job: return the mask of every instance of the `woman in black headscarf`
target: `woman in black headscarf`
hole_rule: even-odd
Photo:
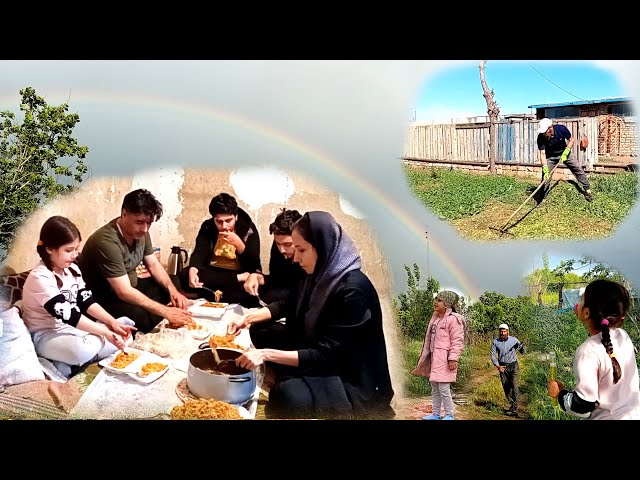
[[[286,299],[248,314],[229,326],[229,334],[258,322],[286,318],[285,327],[280,338],[269,338],[268,342],[257,344],[253,334],[251,339],[257,348],[244,353],[236,362],[241,366],[252,369],[266,362],[275,370],[275,383],[271,387],[265,413],[269,418],[391,418],[396,415],[390,405],[393,394],[388,365],[380,302],[375,288],[361,269],[361,260],[353,243],[332,216],[328,212],[313,211],[307,213],[294,225],[292,233],[295,249],[294,261],[300,264],[306,274],[296,291]]]

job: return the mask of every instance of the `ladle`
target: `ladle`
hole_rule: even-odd
[[[219,356],[216,348],[212,348],[212,353],[214,357],[214,359],[216,363],[216,369],[223,373],[225,372],[221,369],[223,368],[227,365],[232,365],[232,368],[236,368],[236,365],[234,360],[229,359],[221,360]]]

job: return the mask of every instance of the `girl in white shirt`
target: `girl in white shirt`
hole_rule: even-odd
[[[91,291],[86,288],[80,270],[75,263],[81,238],[78,228],[67,217],[53,216],[43,224],[37,246],[37,251],[42,260],[30,271],[23,288],[23,298],[20,305],[24,321],[31,334],[37,354],[49,360],[68,378],[72,373],[72,367],[81,365],[104,358],[125,347],[125,340],[135,328],[134,322],[124,316],[117,320],[103,309],[93,298]]]
[[[593,419],[640,419],[640,386],[634,346],[627,332],[621,328],[625,317],[631,306],[630,292],[623,285],[610,280],[600,279],[592,282],[587,286],[580,301],[576,306],[576,315],[585,326],[590,336],[578,348],[574,357],[573,370],[576,381],[575,391],[567,391],[561,382],[548,380],[548,395],[557,399],[562,409],[572,416]]]

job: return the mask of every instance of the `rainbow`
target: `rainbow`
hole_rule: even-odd
[[[334,173],[346,179],[377,202],[382,210],[390,210],[393,215],[401,221],[411,234],[425,242],[425,225],[417,223],[398,202],[386,192],[376,185],[363,179],[358,173],[319,150],[292,137],[281,131],[234,113],[216,107],[210,104],[145,95],[140,93],[98,92],[77,91],[65,92],[47,92],[46,98],[56,97],[63,99],[59,103],[69,100],[70,104],[80,101],[101,102],[110,104],[119,103],[129,105],[137,105],[154,108],[164,108],[175,111],[209,117],[260,135],[289,147],[313,159],[329,169]],[[442,245],[429,237],[429,247],[436,256],[459,284],[463,293],[476,300],[482,292],[448,255]],[[10,101],[16,103],[20,97],[15,94]],[[36,90],[40,96],[45,96]],[[9,96],[1,95],[3,99]]]

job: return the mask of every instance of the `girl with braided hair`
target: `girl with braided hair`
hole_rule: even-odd
[[[87,288],[80,270],[76,263],[81,239],[80,231],[72,221],[63,216],[52,216],[43,223],[36,249],[41,261],[30,271],[23,288],[23,299],[15,304],[22,310],[22,317],[30,333],[38,356],[48,359],[67,379],[77,372],[82,365],[105,358],[123,348],[132,339],[132,331],[136,329],[133,321],[127,317],[113,318],[94,298],[91,290]]]
[[[617,282],[605,279],[599,279],[593,281],[587,286],[581,299],[574,309],[578,319],[586,326],[589,336],[578,348],[574,357],[573,370],[576,381],[575,391],[566,390],[560,381],[548,380],[548,395],[553,398],[557,398],[562,409],[572,416],[591,419],[640,419],[640,386],[634,346],[627,332],[622,329],[624,318],[631,306],[631,298],[628,289]]]

